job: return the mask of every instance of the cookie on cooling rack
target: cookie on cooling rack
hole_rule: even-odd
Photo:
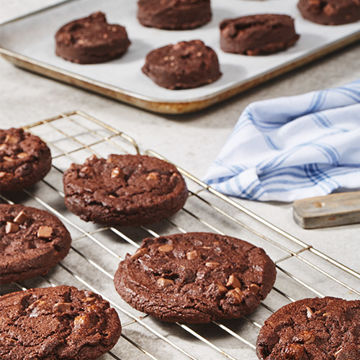
[[[107,23],[105,14],[101,12],[96,12],[87,17],[75,20],[65,25],[58,30],[55,36],[56,42],[56,54],[66,60],[81,64],[93,64],[106,62],[121,57],[127,50],[130,45],[130,42],[125,27],[119,25]]]
[[[169,163],[153,157],[138,155],[116,155],[112,154],[107,159],[94,157],[89,158],[83,165],[74,164],[64,173],[64,180],[65,204],[69,210],[78,215],[84,220],[107,225],[142,225],[159,221],[172,215],[182,208],[187,198],[187,188],[184,180],[176,167]]]
[[[11,293],[0,297],[0,320],[1,326],[0,359],[5,360],[12,360],[35,359],[39,360],[52,359],[63,359],[84,360],[97,359],[113,347],[119,339],[121,331],[121,326],[119,318],[116,312],[109,304],[98,295],[88,291],[83,291],[67,286],[59,286],[57,287],[32,289],[26,291]]]
[[[260,360],[308,360],[312,359],[321,360],[360,360],[360,301],[348,301],[341,299],[328,297],[326,298],[314,298],[301,300],[283,307],[267,319],[260,332],[257,343],[257,355]]]
[[[51,155],[50,150],[46,144],[39,137],[26,132],[22,129],[11,128],[7,130],[0,129],[0,192],[14,192],[29,187],[44,178],[51,168]]]
[[[0,204],[0,284],[9,283],[15,281],[19,281],[45,274],[69,253],[71,242],[71,238],[69,233],[60,220],[53,215],[45,211],[20,205],[16,205]]]
[[[254,311],[271,290],[276,278],[276,272],[275,265],[262,249],[236,238],[209,233],[188,233],[145,239],[135,254],[126,256],[125,260],[121,262],[115,276],[114,282],[116,289],[123,299],[137,309],[166,322],[197,323],[207,323],[215,320],[234,319],[239,318]]]
[[[313,22],[318,23],[324,25],[338,25],[350,23],[355,22],[360,20],[360,1],[358,0],[299,0],[298,4],[298,8],[304,18]]]
[[[182,30],[193,29],[204,25],[210,21],[212,17],[211,5],[210,0],[138,0],[138,19],[141,24],[145,26],[171,30]]]
[[[294,19],[288,15],[270,14],[260,14],[241,17],[233,19],[227,19],[221,22],[220,27],[220,41],[221,49],[226,52],[248,55],[259,55],[275,53],[286,49],[294,45],[300,37],[295,30]]]
[[[173,90],[193,88],[212,83],[221,77],[220,67],[217,55],[214,50],[207,46],[200,40],[194,40],[190,41],[183,41],[173,45],[168,45],[151,51],[146,57],[145,64],[141,70],[157,84],[162,87]]]

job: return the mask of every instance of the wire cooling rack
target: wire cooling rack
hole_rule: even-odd
[[[272,224],[233,200],[219,193],[183,169],[179,168],[186,180],[189,190],[189,198],[185,206],[178,214],[155,225],[147,227],[131,228],[102,227],[84,222],[66,210],[63,201],[62,175],[72,162],[82,162],[92,154],[104,157],[111,153],[140,153],[140,148],[131,137],[80,111],[75,111],[29,125],[24,129],[44,138],[52,150],[53,160],[52,170],[41,183],[10,198],[1,196],[3,202],[20,203],[45,209],[59,217],[72,233],[73,242],[69,255],[46,276],[19,283],[13,283],[0,288],[2,294],[21,289],[66,284],[89,289],[102,295],[118,311],[123,327],[122,335],[117,345],[101,359],[212,359],[224,359],[239,360],[256,359],[255,348],[257,334],[265,319],[280,307],[290,302],[306,297],[330,295],[351,299],[360,298],[360,273],[348,267]],[[264,248],[276,263],[278,275],[274,289],[255,313],[240,320],[213,323],[205,325],[164,324],[134,309],[120,299],[114,288],[113,277],[119,262],[128,252],[133,253],[144,237],[189,231],[206,231],[240,237]],[[141,153],[163,158],[154,151],[148,150]]]

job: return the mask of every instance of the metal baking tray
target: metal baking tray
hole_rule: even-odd
[[[61,81],[93,91],[98,93],[154,112],[179,114],[199,110],[226,99],[277,76],[314,60],[360,39],[360,22],[339,26],[323,26],[312,23],[303,19],[296,7],[297,0],[269,0],[265,1],[221,0],[212,0],[213,20],[205,26],[198,29],[187,31],[169,31],[147,28],[140,25],[136,18],[136,1],[122,0],[68,0],[62,3],[10,22],[0,26],[0,54],[6,59],[18,66]],[[167,44],[189,39],[202,39],[218,53],[223,74],[222,78],[214,83],[195,89],[172,91],[159,87],[141,72],[145,56],[150,50]],[[125,25],[132,43],[128,52],[122,58],[105,64],[89,65],[73,64],[55,56],[54,49],[54,35],[57,29],[65,23],[73,19],[85,16],[97,10],[103,10],[108,16],[108,21]],[[219,23],[222,19],[256,13],[286,13],[296,18],[296,28],[301,37],[298,43],[287,51],[272,55],[252,57],[223,53],[219,46]]]
[[[62,114],[30,125],[24,128],[46,140],[52,151],[53,165],[51,172],[37,185],[11,198],[0,196],[3,202],[20,203],[45,209],[59,217],[71,232],[73,242],[69,255],[47,275],[23,282],[0,286],[0,294],[35,287],[54,286],[60,284],[72,285],[97,292],[107,299],[118,312],[123,326],[122,335],[117,345],[101,359],[143,360],[147,359],[170,360],[174,359],[209,360],[256,360],[255,345],[259,329],[268,316],[285,304],[307,297],[329,295],[358,300],[360,293],[360,272],[352,269],[298,238],[282,230],[232,199],[222,195],[182,168],[178,168],[185,178],[189,189],[189,198],[183,209],[174,216],[156,225],[136,228],[126,227],[103,227],[84,222],[65,209],[63,198],[62,174],[74,162],[83,162],[89,155],[106,156],[110,153],[140,153],[165,158],[151,150],[142,150],[133,138],[80,111]],[[127,252],[133,253],[144,237],[155,236],[189,231],[208,231],[242,238],[264,248],[276,263],[278,275],[274,289],[254,313],[240,320],[216,322],[206,325],[191,325],[162,323],[132,308],[119,297],[113,286],[113,276],[120,261]]]

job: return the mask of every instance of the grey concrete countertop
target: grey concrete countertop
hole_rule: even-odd
[[[167,116],[150,113],[132,107],[19,69],[0,59],[0,128],[23,125],[71,110],[80,109],[125,132],[134,137],[144,150],[150,148],[162,154],[172,161],[198,176],[202,177],[226,140],[243,109],[251,102],[274,97],[298,94],[318,89],[336,86],[360,78],[360,44],[356,44],[305,67],[267,83],[219,105],[195,114],[179,116]],[[360,247],[359,235],[360,225],[347,226],[331,229],[304,231],[293,222],[291,204],[266,204],[240,200],[241,203],[277,225],[354,269],[360,271],[359,259]],[[36,7],[55,2],[48,0],[33,0],[29,2],[0,0],[0,22]],[[360,280],[356,288],[360,291]]]

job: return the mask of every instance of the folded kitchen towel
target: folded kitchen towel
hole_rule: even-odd
[[[249,105],[239,119],[233,131],[219,155],[209,169],[205,181],[217,190],[225,194],[254,200],[267,201],[273,200],[289,202],[297,199],[327,194],[339,189],[349,189],[360,188],[360,79],[345,86],[332,89],[317,91],[302,95],[261,101]]]

